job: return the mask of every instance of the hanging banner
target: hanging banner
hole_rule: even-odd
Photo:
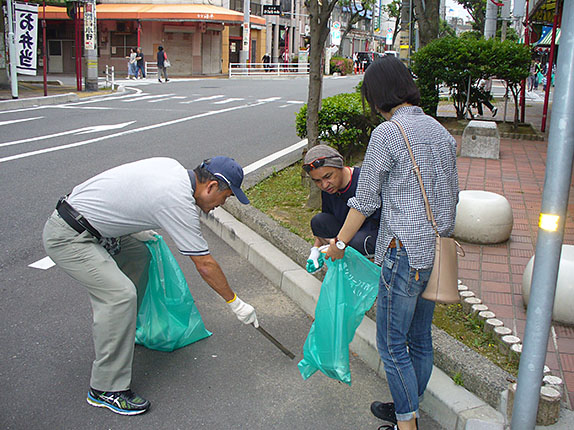
[[[28,75],[36,75],[37,63],[37,30],[38,4],[33,4],[15,3],[16,27],[15,38],[17,54],[17,66],[16,64],[17,73]]]
[[[96,6],[95,1],[91,1],[84,3],[84,50],[92,50],[96,49]]]

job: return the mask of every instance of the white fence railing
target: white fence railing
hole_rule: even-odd
[[[145,65],[145,72],[147,77],[148,75],[149,74],[154,75],[158,75],[158,71],[157,62],[147,62],[146,60]]]
[[[309,63],[230,63],[229,72],[229,77],[248,77],[257,76],[261,77],[270,76],[303,76],[309,74]]]
[[[106,65],[105,68],[105,86],[106,88],[110,88],[115,91],[115,70],[114,66],[110,66]]]

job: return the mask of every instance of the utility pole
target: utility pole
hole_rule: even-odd
[[[85,87],[86,91],[98,91],[98,69],[97,46],[97,28],[96,5],[95,0],[90,0],[84,3],[84,46],[86,58],[86,76]]]
[[[244,0],[244,16],[242,30],[242,47],[240,53],[240,63],[244,64],[248,63],[249,59],[250,43],[250,23],[249,19],[250,9],[250,0]]]
[[[17,57],[15,37],[14,28],[14,6],[12,0],[7,0],[8,26],[9,26],[8,33],[9,54],[10,64],[10,69],[11,91],[13,100],[18,98],[17,62]]]
[[[485,19],[485,24],[484,35],[485,39],[489,39],[495,37],[497,25],[497,21],[498,7],[492,0],[487,0]]]
[[[407,63],[410,51],[410,19],[411,15],[410,4],[410,0],[402,0],[401,7],[401,27],[399,35],[399,45],[400,43],[399,53],[400,59]]]

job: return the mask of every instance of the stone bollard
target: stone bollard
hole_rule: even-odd
[[[520,343],[516,343],[512,345],[511,344],[510,350],[509,357],[512,362],[514,362],[518,363],[520,360],[520,356],[522,352],[522,344]]]
[[[459,293],[461,300],[462,301],[467,298],[474,297],[476,297],[475,296],[474,292],[470,291],[461,291]]]
[[[464,291],[468,291],[468,286],[467,286],[463,284],[459,284],[458,287],[459,294]]]
[[[488,319],[495,318],[495,316],[494,312],[490,311],[480,311],[478,315],[479,319],[483,320],[484,321]]]
[[[564,391],[564,385],[563,381],[560,377],[552,375],[545,375],[543,379],[543,384],[544,386],[552,388],[559,392],[564,403],[565,401],[566,403],[566,399]]]
[[[482,303],[481,299],[480,299],[476,297],[467,297],[462,300],[462,306],[463,312],[467,315],[471,313],[471,310],[472,306],[477,305]]]
[[[493,159],[499,159],[500,153],[500,136],[498,131],[496,122],[489,121],[471,120],[463,131],[461,143],[461,156],[466,157],[486,158]]]
[[[483,304],[475,304],[473,305],[472,306],[470,312],[473,316],[477,316],[480,312],[487,311],[488,311],[488,306],[487,306]]]
[[[508,355],[510,354],[511,346],[520,343],[520,339],[516,336],[512,335],[506,335],[501,337],[499,345],[499,351],[503,354]]]
[[[560,410],[561,400],[561,396],[559,392],[552,388],[544,386],[540,388],[540,396],[536,420],[536,425],[545,426],[554,424],[558,421]],[[512,411],[517,385],[517,383],[513,383],[509,385],[507,408],[507,412],[508,420],[510,421],[512,417]]]
[[[484,329],[485,332],[494,334],[494,328],[499,327],[503,326],[503,322],[498,319],[494,318],[490,318],[485,320]]]

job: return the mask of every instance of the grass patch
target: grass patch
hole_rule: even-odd
[[[305,208],[308,196],[308,188],[302,185],[301,176],[301,161],[272,175],[247,191],[248,196],[252,205],[278,222],[283,226],[312,244],[313,236],[310,227],[310,220],[319,211]],[[500,353],[492,335],[484,332],[483,323],[479,320],[464,313],[460,304],[452,305],[436,305],[433,323],[450,335],[487,358],[495,364],[513,375],[518,375],[518,362],[511,360],[505,355]],[[462,378],[458,377],[459,382],[462,386]]]

